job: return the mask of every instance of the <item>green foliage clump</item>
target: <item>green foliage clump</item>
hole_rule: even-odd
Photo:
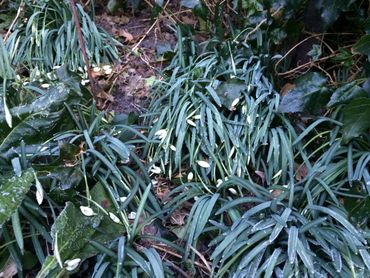
[[[49,1],[26,1],[22,3],[23,7],[23,13],[14,26],[11,34],[6,42],[12,64],[19,66],[22,65],[30,69],[35,69],[48,72],[56,66],[67,65],[68,69],[75,71],[79,68],[84,69],[84,63],[81,48],[76,31],[76,26],[74,22],[69,2],[64,0],[51,0]],[[90,63],[99,64],[119,60],[117,49],[119,42],[114,39],[103,30],[97,26],[90,15],[84,10],[80,4],[77,4],[77,9],[81,25],[82,33],[86,48],[87,55]]]

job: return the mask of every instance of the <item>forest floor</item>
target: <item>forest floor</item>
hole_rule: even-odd
[[[185,10],[180,8],[178,4],[174,3],[167,7],[164,11],[154,18],[152,15],[153,10],[149,5],[145,5],[145,8],[134,13],[129,10],[125,12],[121,11],[113,15],[108,14],[104,7],[97,10],[96,23],[119,41],[122,45],[119,50],[121,60],[117,62],[114,68],[115,75],[111,79],[112,93],[115,99],[108,105],[108,110],[112,110],[120,113],[128,113],[133,112],[139,114],[143,113],[148,103],[148,96],[150,88],[154,80],[160,79],[160,71],[170,61],[165,58],[165,53],[171,52],[175,49],[176,39],[174,23],[180,21],[188,23],[196,24],[196,20],[191,13],[191,10]]]

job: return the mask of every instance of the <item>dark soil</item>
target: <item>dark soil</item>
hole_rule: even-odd
[[[156,49],[158,44],[164,43],[169,44],[173,50],[176,43],[176,36],[170,26],[174,26],[174,20],[170,17],[165,15],[152,19],[152,9],[148,4],[144,4],[142,9],[135,12],[134,14],[122,12],[116,15],[108,15],[104,8],[100,10],[100,14],[97,15],[95,20],[97,24],[117,39],[123,46],[119,48],[121,61],[118,61],[115,67],[115,76],[110,79],[114,100],[108,105],[107,110],[114,111],[120,113],[128,113],[133,112],[139,114],[143,113],[149,102],[149,92],[152,81],[160,78],[160,71],[165,65],[167,61],[158,56]],[[165,10],[174,10],[178,8],[173,4]]]

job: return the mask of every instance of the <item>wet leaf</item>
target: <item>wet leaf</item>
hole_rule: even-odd
[[[347,103],[351,100],[357,97],[366,97],[368,94],[360,87],[356,85],[356,81],[354,81],[339,88],[335,90],[330,99],[330,100],[327,105],[328,107],[332,107],[341,104]]]
[[[367,34],[360,38],[354,46],[353,45],[352,52],[355,54],[370,55],[370,35]]]
[[[0,153],[6,152],[11,147],[19,145],[20,141],[23,140],[28,144],[34,144],[51,137],[50,131],[55,127],[58,122],[62,120],[61,116],[64,111],[64,102],[68,101],[69,104],[77,103],[80,99],[80,96],[63,86],[57,87],[59,88],[53,87],[42,95],[29,104],[21,105],[11,108],[10,112],[12,116],[13,128],[9,128],[3,113],[0,114],[0,128],[2,132],[0,134]]]
[[[242,96],[242,92],[246,89],[246,85],[242,82],[238,80],[233,80],[231,81],[222,83],[216,90],[217,94],[219,97],[221,101],[222,105],[226,107],[231,111],[233,110],[233,106],[232,105],[234,101]]]
[[[365,98],[357,98],[353,100],[347,105],[345,107],[343,111],[343,126],[344,138],[346,142],[353,138],[360,136],[364,132],[370,128],[370,98]]]
[[[319,109],[327,103],[329,96],[329,92],[325,85],[326,83],[326,78],[322,75],[316,72],[306,74],[296,80],[294,88],[284,95],[281,102],[279,107],[279,111],[283,113],[289,113],[308,112],[313,114],[317,113]]]

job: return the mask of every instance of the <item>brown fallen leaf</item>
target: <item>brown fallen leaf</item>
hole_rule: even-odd
[[[123,29],[119,29],[118,31],[117,29],[117,35],[121,37],[125,38],[126,43],[127,42],[130,42],[134,40],[134,38],[132,34]]]
[[[256,170],[255,173],[261,178],[262,182],[263,184],[265,180],[265,173],[261,171]]]
[[[179,210],[176,210],[171,216],[170,220],[171,224],[179,226],[183,226],[185,223],[185,218],[187,215],[188,214],[184,212],[180,212]]]
[[[197,20],[194,18],[186,16],[184,16],[183,15],[182,20],[185,24],[194,25],[197,23]]]
[[[295,172],[295,177],[297,181],[300,181],[307,176],[307,168],[305,164],[301,164],[297,163],[294,164]]]
[[[280,91],[280,95],[283,96],[287,94],[287,93],[295,88],[295,84],[290,83],[286,83],[281,89]]]
[[[1,268],[0,277],[5,278],[10,278],[16,275],[17,273],[17,267],[14,261],[10,260],[9,260],[5,266],[4,266],[2,270]]]

